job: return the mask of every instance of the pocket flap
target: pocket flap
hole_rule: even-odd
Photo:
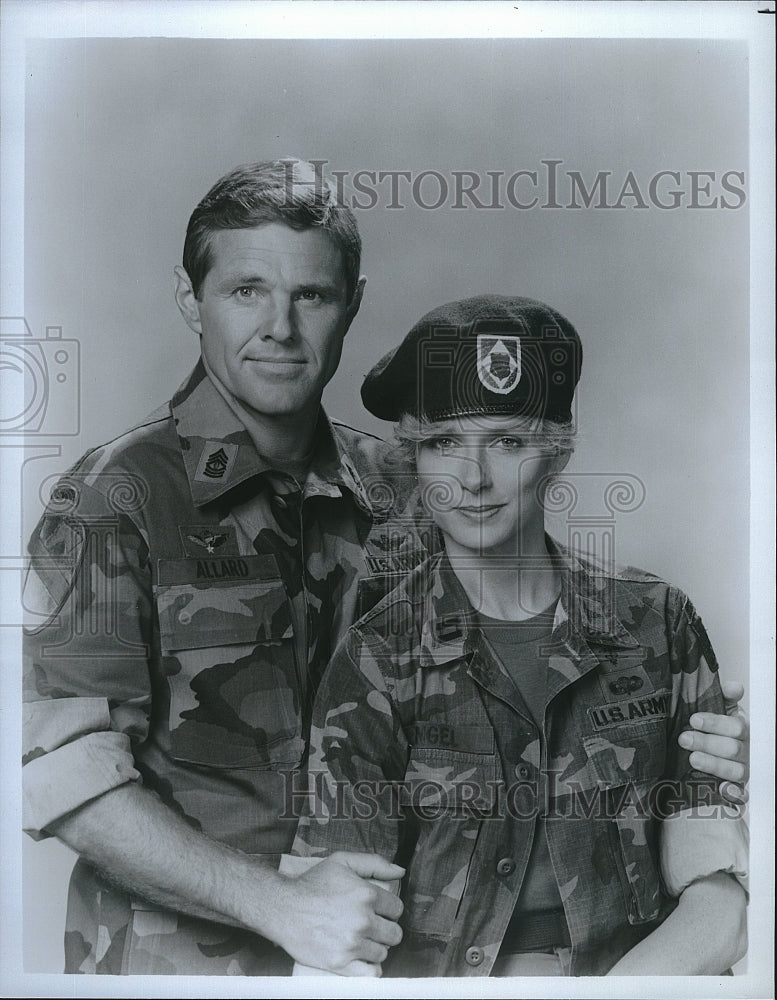
[[[583,736],[582,743],[600,787],[616,787],[631,783],[639,783],[659,780],[664,772],[666,763],[668,719],[666,714],[658,717],[648,716],[624,720],[590,736]],[[669,698],[669,692],[659,691],[652,700],[661,705]]]
[[[434,812],[443,811],[464,814],[491,814],[498,799],[499,781],[495,754],[466,752],[455,750],[414,746],[411,751],[402,788],[403,804],[419,810],[419,815],[433,818]]]
[[[235,557],[164,560],[159,560],[156,599],[163,651],[259,642],[290,637],[292,633],[290,604],[273,556]]]

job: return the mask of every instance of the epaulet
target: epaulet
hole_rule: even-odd
[[[614,575],[616,579],[626,582],[644,583],[651,584],[665,584],[665,581],[657,575],[643,569],[629,565],[614,566]]]
[[[574,550],[574,557],[584,571],[593,577],[619,580],[625,582],[657,584],[666,583],[660,577],[647,571],[631,565],[617,563],[612,561],[606,562],[595,557],[588,553],[584,554]],[[571,550],[557,542],[559,549],[569,555]]]
[[[344,433],[344,436],[353,436],[359,439],[371,439],[378,443],[384,444],[385,443],[380,436],[355,428],[335,418],[330,418],[331,425],[339,431]]]
[[[144,418],[122,432],[112,439],[90,448],[67,470],[66,474],[82,471],[93,464],[99,459],[115,454],[141,441],[151,429],[170,418],[170,406],[169,402],[158,407]]]

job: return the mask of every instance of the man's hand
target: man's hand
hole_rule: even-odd
[[[380,966],[388,954],[388,948],[401,942],[402,931],[396,922],[404,909],[397,896],[367,880],[374,879],[388,882],[400,879],[404,874],[404,869],[373,854],[336,852],[298,877],[287,879],[279,901],[278,924],[273,938],[300,964],[347,976],[380,976]]]
[[[371,854],[335,854],[297,878],[289,878],[259,856],[245,854],[204,836],[145,787],[131,783],[114,788],[49,825],[49,830],[117,885],[168,910],[254,932],[278,944],[299,962],[345,975],[377,976],[388,949],[403,937],[396,921],[404,908],[398,897],[366,880],[373,878],[393,882],[405,875],[402,868]]]
[[[691,716],[690,724],[693,728],[680,734],[678,741],[683,748],[693,751],[690,756],[690,762],[693,767],[722,779],[721,792],[728,800],[736,804],[745,803],[748,797],[746,786],[749,776],[749,720],[738,704],[744,693],[742,685],[732,682],[722,684],[726,707],[726,715],[707,713],[697,713]]]

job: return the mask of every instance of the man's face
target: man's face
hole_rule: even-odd
[[[514,418],[479,416],[458,417],[441,423],[435,428],[438,435],[420,443],[417,449],[417,471],[424,501],[435,522],[445,536],[448,549],[468,552],[516,555],[521,551],[521,539],[528,537],[527,532],[541,533],[545,527],[542,487],[545,477],[566,465],[566,456],[559,457],[522,434]]]
[[[342,252],[323,229],[296,230],[279,223],[268,223],[249,229],[217,231],[210,239],[212,265],[200,289],[199,299],[194,297],[186,272],[176,267],[178,305],[189,326],[200,334],[202,354],[211,372],[233,396],[259,414],[266,416],[294,415],[317,409],[323,390],[338,367],[344,336],[359,307],[363,278],[350,304],[347,300],[346,277]]]

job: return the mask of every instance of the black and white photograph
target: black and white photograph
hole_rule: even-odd
[[[774,3],[138,2],[10,2],[2,5],[1,582],[3,819],[0,981],[3,996],[478,996],[771,997],[774,989]]]

